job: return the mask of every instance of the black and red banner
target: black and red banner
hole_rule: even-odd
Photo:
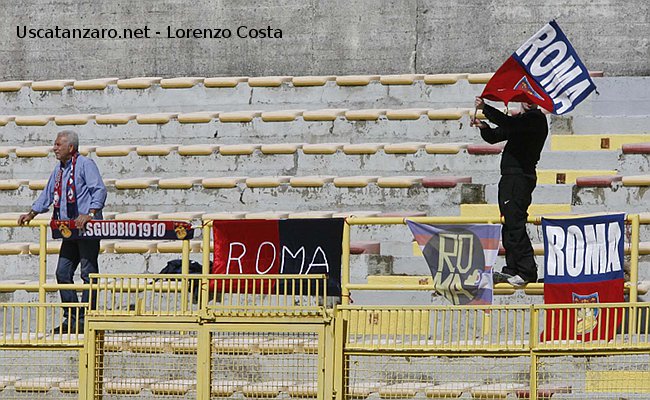
[[[74,220],[52,220],[50,224],[52,231],[52,235],[53,239],[115,239],[138,240],[188,240],[194,238],[194,230],[190,223],[181,221],[141,220],[90,220],[83,229],[78,229]]]
[[[214,252],[214,260],[212,273],[229,275],[248,274],[262,275],[277,274],[324,274],[328,276],[327,291],[329,295],[337,296],[341,294],[341,268],[343,219],[289,219],[285,220],[217,220],[213,222]]]

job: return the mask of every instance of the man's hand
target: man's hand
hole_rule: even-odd
[[[475,108],[482,110],[483,109],[485,104],[483,99],[479,97],[476,97],[475,100]]]
[[[23,225],[29,222],[34,218],[36,214],[34,212],[30,211],[29,213],[20,215],[17,221],[18,225]]]
[[[81,214],[75,220],[76,227],[79,229],[84,229],[87,222],[91,221],[92,218],[89,215]]]
[[[474,127],[477,127],[481,129],[488,128],[489,126],[484,122],[477,118],[470,120],[470,125]]]

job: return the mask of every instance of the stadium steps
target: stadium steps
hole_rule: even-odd
[[[585,134],[583,135],[551,135],[550,140],[550,148],[554,151],[593,151],[602,150],[606,151],[613,150],[620,150],[624,144],[645,143],[650,142],[650,134]]]

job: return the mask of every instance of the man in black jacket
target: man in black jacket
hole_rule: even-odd
[[[514,116],[509,116],[484,103],[483,99],[477,97],[475,103],[476,109],[481,109],[489,121],[497,125],[494,129],[481,120],[473,119],[472,125],[480,128],[482,139],[491,144],[507,141],[501,159],[501,177],[498,188],[499,209],[504,219],[502,231],[502,240],[506,253],[506,264],[501,273],[494,272],[494,282],[507,282],[515,286],[522,286],[528,283],[537,281],[537,267],[531,242],[526,230],[527,210],[532,200],[532,193],[536,185],[536,167],[548,133],[547,117],[534,104],[522,103],[522,113]]]

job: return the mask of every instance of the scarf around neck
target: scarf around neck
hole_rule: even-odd
[[[69,179],[67,181],[66,195],[67,209],[67,219],[75,219],[78,215],[76,196],[75,179],[75,171],[78,152],[75,151],[72,155],[71,160],[71,167]],[[56,176],[54,189],[53,214],[53,219],[57,220],[61,219],[60,210],[60,206],[62,191],[63,172],[65,167],[65,163],[61,162],[60,167]]]

